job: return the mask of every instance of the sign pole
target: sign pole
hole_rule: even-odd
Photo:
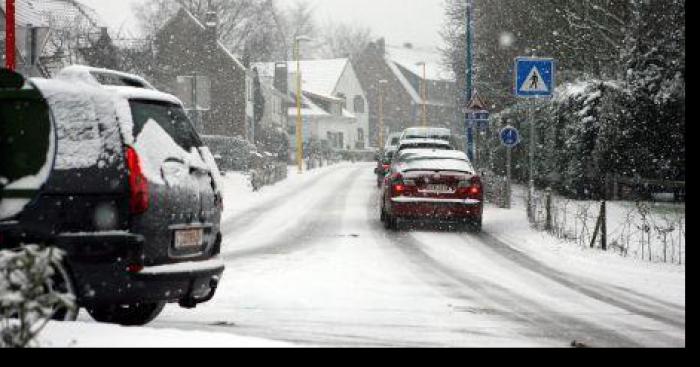
[[[534,113],[534,101],[531,101],[528,113],[528,117],[530,128],[530,141],[529,158],[530,164],[528,198],[528,217],[533,223],[535,219],[534,206],[535,184],[535,161],[536,139],[536,133]]]
[[[6,0],[6,38],[5,42],[6,46],[6,67],[14,72],[16,69],[16,61],[15,52],[16,46],[15,7],[15,0]]]
[[[506,199],[504,205],[505,209],[510,209],[512,206],[512,149],[520,144],[520,135],[519,131],[511,126],[506,126],[499,134],[502,145],[506,148],[506,184],[505,193]]]
[[[506,149],[506,162],[507,168],[506,166],[507,173],[506,192],[505,209],[511,209],[512,205],[512,159],[512,148],[508,147]]]

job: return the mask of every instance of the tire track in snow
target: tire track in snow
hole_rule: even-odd
[[[222,231],[222,235],[225,237],[234,233],[238,229],[248,227],[270,211],[276,210],[279,205],[288,195],[284,193],[274,196],[235,216],[224,220],[221,225]],[[296,195],[303,194],[318,187],[323,184],[328,177],[342,168],[338,168],[329,170],[318,175],[316,179],[309,185],[304,186],[299,190],[295,192]]]
[[[379,208],[371,206],[367,209],[375,215],[369,215],[370,225],[376,229],[377,238],[387,240],[410,260],[413,265],[421,270],[418,275],[423,277],[426,283],[438,289],[448,297],[464,301],[479,303],[484,309],[505,310],[494,314],[508,319],[520,325],[524,324],[534,331],[535,337],[557,338],[562,340],[562,346],[567,346],[572,340],[582,340],[581,336],[593,333],[596,341],[605,346],[642,347],[636,341],[613,330],[603,329],[598,325],[592,324],[547,308],[486,279],[471,275],[467,277],[459,274],[458,270],[449,267],[431,256],[421,248],[425,246],[407,232],[387,232],[378,219]],[[513,311],[513,305],[520,305],[519,309]],[[465,288],[477,294],[468,293]]]
[[[601,283],[563,273],[535,259],[487,233],[483,233],[479,235],[471,235],[467,238],[461,239],[470,244],[476,243],[481,246],[492,250],[520,267],[545,277],[563,286],[596,300],[632,313],[679,328],[685,329],[685,312],[675,305],[671,305],[663,301],[650,299],[643,301],[638,293],[630,292],[632,294],[638,296],[633,299]],[[656,305],[651,303],[656,301]]]
[[[316,244],[324,238],[324,234],[330,233],[335,229],[332,224],[341,221],[344,208],[350,192],[343,188],[348,184],[352,185],[362,176],[358,174],[365,167],[359,167],[348,172],[339,182],[342,186],[327,190],[326,194],[313,205],[308,212],[312,213],[312,218],[305,218],[300,225],[275,237],[284,239],[282,240],[275,240],[250,249],[229,252],[224,255],[225,261],[235,261],[256,256],[274,254],[283,254],[298,251]],[[257,218],[278,208],[272,207],[258,215]]]

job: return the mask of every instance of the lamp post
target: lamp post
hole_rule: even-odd
[[[426,69],[427,65],[426,62],[420,62],[415,65],[422,66],[423,70],[423,77],[421,83],[421,87],[422,109],[422,126],[427,128],[427,73]]]
[[[301,36],[295,37],[295,57],[297,65],[296,86],[296,103],[297,107],[296,130],[296,157],[298,168],[298,173],[303,174],[303,122],[301,113],[302,105],[302,84],[300,61],[300,43],[310,41],[309,37]]]
[[[473,40],[474,34],[473,9],[473,0],[466,0],[466,72],[465,105],[471,101],[473,96],[473,92],[474,72],[473,68],[474,48]],[[467,154],[473,162],[476,158],[476,149],[474,139],[474,127],[470,125],[468,114],[465,119],[467,134]]]
[[[388,81],[383,79],[379,81],[379,89],[380,87],[379,96],[379,131],[378,138],[379,136],[378,146],[381,152],[384,148],[384,133],[385,129],[384,124],[384,91],[385,87],[388,83]]]

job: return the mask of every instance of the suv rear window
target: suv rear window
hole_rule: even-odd
[[[193,148],[197,148],[203,145],[200,140],[185,112],[180,106],[163,102],[159,102],[144,100],[131,100],[130,105],[132,113],[134,126],[134,138],[137,138],[149,120],[153,120],[159,124],[161,128],[167,132],[178,145],[188,152]]]

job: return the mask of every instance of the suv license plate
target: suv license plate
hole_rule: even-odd
[[[190,230],[180,230],[175,232],[175,242],[174,246],[176,250],[190,250],[199,249],[202,247],[203,243],[204,232],[203,229],[194,229]]]

